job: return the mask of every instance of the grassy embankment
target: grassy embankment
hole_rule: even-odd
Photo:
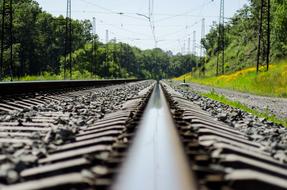
[[[247,68],[230,74],[228,74],[217,76],[201,78],[197,77],[193,77],[193,73],[188,73],[177,78],[175,80],[183,81],[185,77],[186,82],[193,82],[205,85],[216,87],[229,89],[254,94],[268,96],[287,97],[287,61],[282,61],[281,63],[275,64],[270,65],[268,72],[264,71],[266,68],[260,68],[261,71],[256,75],[256,67]]]
[[[13,78],[13,81],[36,81],[53,80],[63,80],[64,78],[64,73],[62,72],[59,74],[54,74],[47,72],[45,72],[40,75],[28,75],[18,78]],[[87,71],[80,73],[82,72],[77,71],[73,71],[72,74],[73,81],[74,80],[90,80],[101,79],[100,77],[95,75],[91,75],[91,73]],[[3,81],[4,82],[8,82],[10,81],[10,77],[5,77]],[[70,76],[70,74],[67,70],[66,77],[68,80]]]
[[[283,61],[279,63],[271,65],[268,72],[264,71],[264,68],[260,68],[261,72],[257,75],[255,67],[248,68],[229,74],[218,76],[209,77],[203,78],[193,77],[191,72],[176,78],[176,80],[183,81],[184,79],[188,82],[193,82],[205,85],[216,87],[229,89],[254,94],[260,95],[282,97],[287,98],[287,61]],[[223,96],[213,92],[202,94],[202,95],[207,97],[240,109],[253,114],[259,117],[263,117],[278,124],[282,124],[283,126],[287,127],[287,118],[278,118],[267,109],[263,112],[252,109],[247,106],[236,101],[232,101]]]
[[[287,118],[283,119],[284,118],[279,118],[273,114],[267,109],[265,111],[261,112],[257,110],[249,108],[249,107],[237,101],[232,101],[226,98],[225,96],[221,95],[218,94],[212,91],[212,92],[201,94],[204,96],[220,102],[224,104],[226,104],[236,108],[238,108],[246,112],[250,113],[259,117],[264,118],[277,124],[280,124],[286,127],[287,127]]]

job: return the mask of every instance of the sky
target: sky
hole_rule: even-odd
[[[213,22],[218,22],[219,18],[220,0],[72,0],[72,19],[88,19],[92,21],[94,16],[96,19],[96,33],[102,42],[106,42],[106,30],[108,30],[108,40],[115,39],[122,42],[144,49],[149,49],[158,47],[166,51],[170,50],[175,54],[179,52],[185,54],[195,49],[198,55],[200,52],[200,41],[202,34],[202,20],[205,19],[205,34],[208,32]],[[66,15],[67,0],[36,0],[42,8],[44,10],[56,16],[61,15]],[[224,8],[226,21],[235,14],[238,9],[242,8],[244,4],[248,4],[248,0],[226,0]],[[148,18],[150,3],[153,8],[151,19],[154,27],[154,35]],[[195,44],[193,38],[195,32]],[[157,46],[155,43],[157,40]]]

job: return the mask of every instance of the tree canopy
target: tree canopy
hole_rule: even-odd
[[[238,10],[234,16],[225,22],[225,70],[228,72],[232,72],[246,67],[255,66],[256,63],[258,32],[260,5],[261,0],[250,0],[249,5],[245,5],[242,9]],[[286,58],[287,54],[287,5],[287,1],[283,0],[271,0],[271,61],[273,61]],[[210,75],[214,75],[216,68],[216,62],[218,50],[218,25],[214,24],[210,31],[202,41],[202,43],[207,53],[206,54],[208,61],[206,66]],[[263,24],[263,28],[267,26],[266,21]],[[264,65],[265,64],[262,60],[260,64]],[[263,48],[263,55],[266,56]],[[267,1],[268,0],[264,0],[266,5]]]
[[[158,78],[178,76],[186,72],[189,72],[197,59],[190,55],[174,55],[170,52],[166,52],[158,48],[147,50],[142,50],[124,43],[118,43],[113,40],[106,44],[99,42],[97,35],[93,36],[92,31],[92,23],[88,20],[72,20],[72,60],[73,70],[82,73],[88,72],[101,78],[122,78],[126,77],[149,78]],[[12,73],[14,77],[19,77],[27,75],[40,75],[44,72],[56,74],[62,73],[65,61],[65,44],[66,18],[63,16],[56,17],[42,10],[37,2],[30,0],[13,0],[13,40],[12,40],[13,54]],[[9,64],[9,48],[11,44],[8,38],[9,32],[4,30],[4,47],[3,51],[4,55],[3,66],[3,75],[8,76],[11,72],[11,68]],[[3,10],[2,3],[0,0],[0,10]],[[5,22],[10,21],[7,18]]]

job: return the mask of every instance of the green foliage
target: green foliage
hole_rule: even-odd
[[[257,45],[257,38],[259,17],[260,1],[258,0],[250,0],[250,4],[246,5],[233,16],[225,25],[225,71],[228,73],[240,70],[244,68],[254,66],[256,65]],[[287,1],[277,0],[271,0],[271,61],[274,62],[279,59],[284,59],[287,55]],[[208,61],[206,65],[207,76],[212,76],[216,74],[216,65],[218,41],[217,42],[218,30],[218,25],[213,24],[213,27],[202,41],[202,43],[206,50],[207,54],[206,54]],[[221,73],[221,65],[219,65],[219,73]],[[267,28],[265,21],[263,27]]]
[[[191,70],[196,64],[195,58],[190,55],[179,55],[172,56],[169,52],[165,52],[158,48],[147,50],[141,50],[135,47],[132,47],[127,44],[123,43],[110,42],[107,44],[102,44],[97,41],[94,55],[92,55],[92,50],[93,46],[92,43],[88,43],[82,48],[75,50],[72,55],[73,69],[81,71],[86,70],[91,71],[95,74],[104,78],[125,78],[129,77],[142,78],[150,78],[159,79],[177,76]],[[64,56],[61,60],[62,69],[65,62]],[[94,64],[92,61],[92,56],[94,56]]]
[[[273,96],[282,97],[287,97],[287,61],[282,61],[278,63],[270,66],[270,71],[266,72],[264,67],[260,67],[261,71],[262,72],[256,73],[256,68],[254,67],[249,68],[245,69],[229,74],[211,77],[201,78],[187,74],[177,78],[176,79],[181,81],[185,78],[186,81],[190,81],[198,83],[205,85],[213,86],[221,88],[225,88],[238,91],[251,93],[261,95]]]
[[[287,62],[281,60],[286,60],[287,54],[287,1],[277,0],[271,0],[271,59],[272,65],[270,65],[269,71],[266,71],[265,63],[261,64],[260,71],[257,75],[255,65],[256,65],[258,24],[260,1],[258,0],[250,0],[250,4],[245,6],[240,10],[226,23],[225,28],[225,74],[224,75],[216,76],[217,59],[217,43],[218,27],[215,23],[210,31],[202,41],[202,43],[206,50],[206,56],[207,62],[205,65],[205,76],[194,73],[188,73],[175,79],[183,81],[183,80],[195,82],[206,85],[224,88],[261,95],[283,97],[287,97]],[[221,73],[221,62],[219,65],[219,73]],[[263,28],[266,27],[266,23],[264,23]]]
[[[91,22],[87,20],[72,20],[72,54],[71,58],[72,66],[73,79],[92,76],[98,76],[102,78],[125,78],[129,77],[144,78],[153,78],[157,79],[178,76],[191,70],[196,64],[196,59],[191,56],[183,55],[174,55],[170,52],[165,52],[158,48],[147,50],[142,50],[123,43],[116,43],[114,40],[106,44],[99,42],[97,36],[91,35]],[[70,58],[65,53],[65,40],[66,20],[64,16],[55,17],[41,9],[36,1],[32,0],[23,0],[19,1],[13,0],[13,60],[12,67],[14,78],[27,80],[44,79],[63,79],[63,74],[64,66]],[[8,79],[10,74],[11,67],[9,61],[9,45],[7,30],[4,41],[4,57],[3,72],[4,78]],[[2,3],[0,3],[0,11],[2,8]],[[93,45],[93,38],[95,41]],[[68,68],[66,69],[68,75]]]
[[[56,74],[60,74],[60,59],[64,52],[65,19],[63,16],[55,17],[48,13],[43,11],[39,6],[38,3],[32,0],[24,0],[18,1],[14,0],[13,5],[13,75],[17,78],[27,75],[38,75],[46,71]],[[73,30],[73,51],[84,46],[87,41],[91,39],[90,29],[92,24],[88,21],[83,21],[73,20],[72,24]],[[4,52],[3,75],[6,76],[10,74],[10,70],[9,55],[10,51],[9,49],[10,43],[8,39],[9,35],[8,30],[5,30],[4,43]],[[0,10],[2,10],[2,3],[0,3]],[[0,19],[0,25],[2,25],[2,19]],[[9,23],[6,19],[6,25]]]
[[[58,74],[51,73],[49,72],[44,72],[40,74],[42,75],[27,75],[22,77],[16,78],[13,79],[16,81],[31,81],[48,80],[63,80],[64,78],[64,72],[62,71]],[[82,72],[78,71],[73,71],[72,73],[73,79],[78,80],[85,80],[100,79],[100,77],[95,75],[92,75],[88,70],[87,72],[86,70]],[[6,77],[2,80],[5,81],[10,81],[10,78],[8,77]]]

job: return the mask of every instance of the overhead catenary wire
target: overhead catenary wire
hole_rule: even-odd
[[[162,10],[161,12],[155,11],[156,6],[151,5],[155,2],[151,0],[146,0],[146,2],[150,2],[151,13],[152,11],[151,18],[152,24],[148,23],[144,24],[144,22],[137,22],[129,19],[137,18],[139,20],[143,21],[145,18],[137,16],[142,13],[148,15],[150,14],[142,9],[137,11],[130,9],[130,10],[120,6],[114,7],[107,4],[98,3],[91,0],[80,0],[80,5],[78,10],[74,10],[73,12],[82,12],[88,14],[86,15],[93,14],[92,16],[96,15],[99,20],[99,26],[104,25],[106,26],[102,28],[107,28],[112,30],[120,35],[127,32],[133,34],[134,38],[142,38],[143,40],[142,34],[149,38],[144,40],[149,40],[150,37],[146,31],[143,31],[147,29],[140,29],[149,26],[152,32],[152,36],[156,45],[164,39],[164,41],[168,41],[169,36],[164,37],[164,31],[171,31],[172,33],[172,28],[180,27],[183,22],[179,22],[175,23],[172,19],[171,23],[160,23],[162,22],[157,23],[158,20],[164,18],[164,16],[175,16],[174,18],[181,16],[184,16],[191,20],[190,16],[191,17],[198,18],[202,18],[201,14],[204,14],[204,17],[209,18],[215,18],[215,15],[206,15],[206,13],[213,13],[204,11],[209,5],[213,1],[209,0],[205,0],[199,3],[193,7],[192,12],[188,11],[184,11],[181,15],[176,13],[172,11],[168,12],[162,9],[158,9],[159,11]],[[146,48],[145,46],[151,42],[138,44],[140,42],[134,42],[141,47]],[[114,15],[121,20],[115,24],[114,21],[116,19],[109,19]],[[86,3],[89,8],[86,10],[81,10],[81,6],[85,6]],[[100,32],[101,40],[104,39],[104,32]],[[187,41],[187,35],[191,35],[187,32],[183,38]],[[100,20],[104,20],[106,23],[100,23]],[[112,15],[110,16],[105,16],[100,14]],[[181,35],[178,29],[177,31],[180,37]],[[167,45],[161,44],[160,47],[166,46]],[[169,29],[163,30],[162,28],[164,27]],[[198,31],[200,29],[196,28],[194,29]],[[79,17],[84,18],[84,16],[82,15]],[[176,37],[170,36],[174,39]],[[210,19],[208,19],[207,22],[208,23]],[[176,18],[179,20],[181,18]],[[116,30],[112,29],[115,28]],[[186,23],[183,24],[186,25]]]
[[[161,35],[162,38],[165,37],[173,35],[180,33],[182,33],[183,29],[183,27],[181,27],[181,28],[173,32]],[[188,27],[188,29],[191,29],[195,26],[200,23],[200,20],[198,20],[193,23],[194,24],[189,25],[185,25],[184,28]]]
[[[128,17],[139,20],[144,20],[144,19],[136,16],[139,14],[144,14],[142,13],[137,12],[121,11],[107,12],[103,12],[96,10],[73,10],[73,13],[88,13],[98,15],[102,14],[105,15],[120,15],[124,17]],[[191,13],[185,14],[179,14],[161,13],[155,13],[152,15],[157,16],[170,16],[170,18],[181,17],[196,17],[194,18],[202,17],[202,15],[194,14],[189,14]],[[54,13],[58,13],[63,14],[66,12],[59,10],[52,10],[48,12]],[[219,16],[215,15],[204,15],[205,18],[216,18]],[[133,16],[127,16],[129,15],[135,15]],[[229,19],[231,18],[227,17],[225,18]],[[156,19],[155,22],[156,23],[157,23]],[[169,20],[167,19],[166,19],[164,20]]]
[[[101,9],[105,10],[110,13],[116,14],[120,15],[119,14],[125,17],[134,18],[132,19],[143,20],[137,17],[129,16],[130,15],[120,14],[123,12],[118,12],[107,8],[99,5],[93,2],[91,2],[87,0],[79,0],[81,1],[88,4],[92,5]]]
[[[189,16],[190,12],[194,11],[195,10],[201,10],[199,9],[195,8],[197,9],[192,9],[188,11],[186,11],[182,13],[173,15],[163,18],[159,19],[160,20],[156,20],[156,23],[171,19],[172,18],[183,16]],[[203,3],[201,7],[201,9],[211,3],[212,3],[212,0],[210,0],[206,3]]]

